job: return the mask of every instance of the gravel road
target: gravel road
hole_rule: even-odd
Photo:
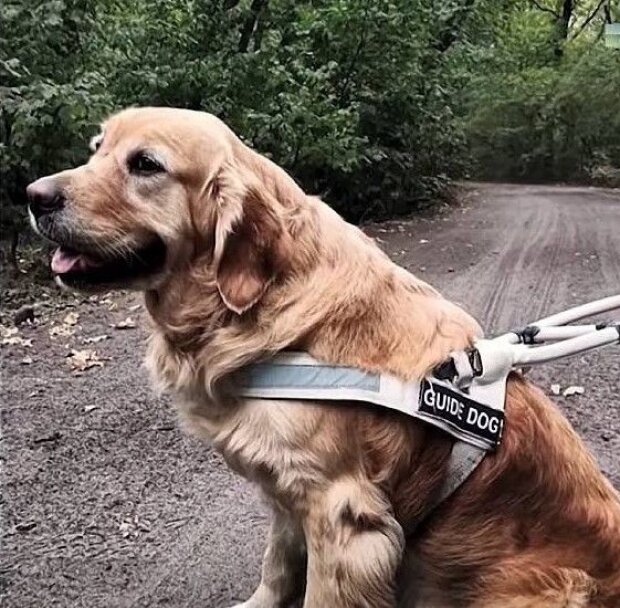
[[[6,608],[53,606],[99,608],[160,606],[223,608],[248,597],[257,582],[268,515],[251,487],[231,473],[211,448],[179,432],[169,399],[153,395],[141,366],[145,335],[139,324],[142,312],[140,295],[114,295],[96,298],[69,298],[41,308],[35,324],[3,339],[14,343],[3,346],[2,428],[3,440],[2,549],[0,553],[0,600]],[[620,291],[620,191],[588,188],[469,184],[467,202],[433,217],[376,224],[365,228],[397,262],[419,275],[474,313],[490,335],[550,312]],[[612,348],[537,369],[532,375],[549,393],[551,384],[584,386],[585,394],[556,399],[597,457],[602,469],[620,489],[620,352]],[[122,329],[114,326],[128,317],[138,325]],[[92,364],[82,372],[71,368]]]

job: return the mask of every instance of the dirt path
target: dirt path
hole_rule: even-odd
[[[81,606],[92,608],[135,607],[225,607],[248,596],[257,582],[267,516],[250,486],[230,473],[216,453],[178,431],[168,399],[153,396],[140,365],[145,334],[140,327],[122,330],[110,327],[129,316],[140,323],[139,295],[67,301],[65,310],[42,314],[34,326],[21,328],[16,337],[33,342],[30,347],[20,343],[3,347],[3,455],[4,475],[0,598],[6,608]],[[434,218],[392,222],[367,228],[396,261],[424,278],[479,317],[489,334],[568,306],[620,291],[620,193],[597,189],[522,186],[475,185],[468,204]],[[547,391],[552,383],[584,385],[585,395],[557,400],[592,449],[606,474],[620,488],[620,357],[617,349],[609,349],[541,369],[533,375]],[[77,375],[70,370],[67,354],[72,350],[95,349],[102,364]]]

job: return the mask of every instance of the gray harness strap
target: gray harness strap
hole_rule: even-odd
[[[475,470],[485,457],[486,452],[476,447],[461,441],[456,441],[453,446],[446,476],[443,484],[438,494],[428,501],[422,513],[413,521],[409,522],[405,528],[405,535],[412,535],[417,529],[436,508],[451,496],[465,481]]]
[[[454,443],[448,469],[448,473],[442,489],[433,508],[451,496],[455,490],[459,487],[476,468],[481,462],[485,456],[486,452],[476,447],[461,441]]]

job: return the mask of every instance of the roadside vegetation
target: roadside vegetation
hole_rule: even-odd
[[[573,180],[614,185],[620,165],[620,51],[603,46],[603,24],[620,19],[620,5],[611,0],[137,0],[128,3],[117,0],[6,0],[0,8],[4,34],[0,43],[0,148],[2,212],[1,223],[7,260],[15,262],[18,239],[24,227],[24,187],[34,178],[83,161],[87,155],[86,143],[102,116],[128,105],[170,105],[205,110],[220,116],[251,144],[291,172],[309,192],[318,193],[350,220],[384,218],[415,211],[440,199],[452,179],[465,177],[508,180]]]

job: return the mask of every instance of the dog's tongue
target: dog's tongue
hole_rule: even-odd
[[[54,252],[51,263],[51,268],[54,273],[59,274],[67,273],[76,267],[80,262],[81,254],[67,251],[61,248],[57,248]]]
[[[54,251],[51,263],[51,269],[56,274],[63,274],[75,270],[84,270],[101,265],[99,262],[83,254],[65,250],[67,249],[59,248]]]

